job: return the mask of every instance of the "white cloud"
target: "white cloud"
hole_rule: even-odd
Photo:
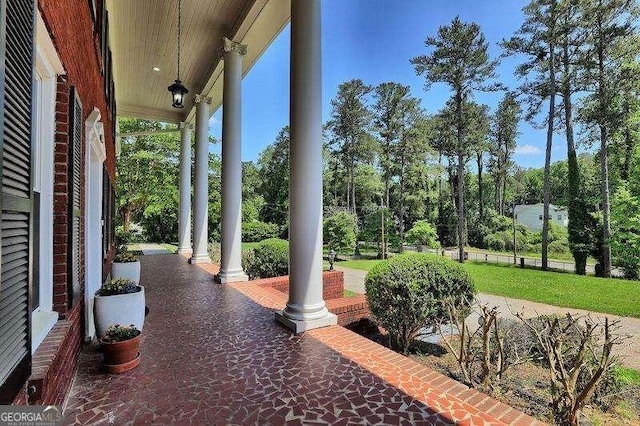
[[[543,153],[543,151],[539,148],[530,144],[524,144],[526,145],[518,146],[516,147],[515,152],[516,154],[525,155],[538,155]]]

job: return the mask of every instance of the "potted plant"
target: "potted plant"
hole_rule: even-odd
[[[121,373],[133,369],[139,364],[140,358],[139,348],[141,331],[132,324],[128,327],[115,324],[110,326],[100,340],[101,345],[104,358],[104,367],[107,372],[112,373]]]
[[[98,336],[104,336],[110,325],[117,324],[132,324],[139,330],[143,329],[145,314],[145,291],[143,286],[140,286],[131,280],[122,279],[113,279],[101,287],[96,293],[94,304],[94,313],[96,332]]]
[[[118,231],[116,238],[116,255],[112,265],[111,274],[113,279],[123,278],[131,280],[135,282],[135,284],[139,284],[140,280],[140,263],[136,256],[128,250],[128,244],[131,239],[131,234],[123,231]]]

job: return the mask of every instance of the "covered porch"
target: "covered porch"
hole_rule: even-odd
[[[141,284],[145,286],[150,313],[147,317],[142,341],[140,366],[123,375],[107,375],[100,370],[101,355],[93,349],[84,349],[65,410],[65,423],[74,424],[114,423],[203,424],[344,424],[536,424],[535,420],[511,408],[337,325],[316,329],[296,336],[274,320],[274,311],[284,308],[287,295],[259,285],[259,281],[222,285],[213,282],[219,267],[209,264],[189,265],[183,255],[164,255],[141,256],[142,272]]]

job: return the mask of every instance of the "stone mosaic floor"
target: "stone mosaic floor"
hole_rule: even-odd
[[[259,424],[534,424],[533,419],[338,326],[312,331],[296,337],[274,322],[273,309],[281,307],[284,298],[252,284],[217,285],[213,283],[214,268],[189,265],[184,257],[177,255],[158,255],[142,257],[142,283],[145,287],[150,313],[146,320],[141,348],[142,359],[139,367],[123,375],[107,375],[99,370],[101,354],[88,348],[82,353],[77,374],[65,410],[67,424]]]

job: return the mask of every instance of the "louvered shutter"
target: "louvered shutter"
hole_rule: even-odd
[[[32,278],[32,239],[31,230],[32,188],[31,181],[32,113],[34,46],[35,4],[33,0],[0,0],[0,84],[2,96],[0,100],[0,125],[2,137],[2,160],[1,183],[2,189],[0,237],[1,241],[0,264],[0,404],[11,403],[30,374],[30,358],[29,304],[30,282]]]
[[[82,157],[81,153],[82,145],[83,126],[82,115],[82,106],[74,88],[72,88],[70,98],[70,111],[69,115],[70,119],[69,154],[69,173],[68,177],[69,193],[70,197],[68,214],[70,235],[68,241],[69,245],[68,254],[70,256],[68,264],[69,294],[73,296],[69,298],[69,307],[74,306],[81,296],[80,281],[80,269],[81,217],[81,173]]]

